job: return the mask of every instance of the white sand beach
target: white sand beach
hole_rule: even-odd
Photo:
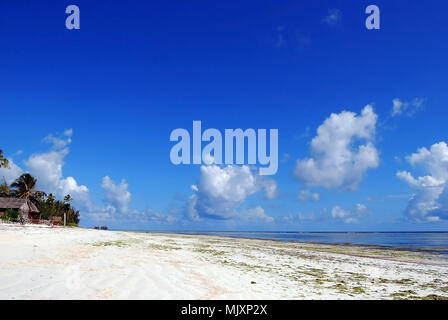
[[[428,253],[384,249],[371,247],[292,243],[264,240],[236,239],[207,236],[156,234],[86,229],[8,224],[0,224],[0,299],[432,299],[448,297],[448,261]]]

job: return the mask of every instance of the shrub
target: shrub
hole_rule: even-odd
[[[17,222],[19,217],[19,212],[15,210],[9,209],[7,211],[6,209],[5,215],[10,221]]]
[[[70,223],[66,223],[66,226],[71,227],[79,227],[78,224],[69,222]]]

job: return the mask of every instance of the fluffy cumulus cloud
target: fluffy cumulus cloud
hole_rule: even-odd
[[[88,193],[89,191],[87,187],[83,185],[79,185],[73,176],[64,178],[62,169],[64,165],[64,160],[69,152],[68,146],[71,142],[71,138],[73,131],[70,129],[65,131],[63,135],[58,137],[49,134],[43,141],[53,144],[49,152],[33,154],[24,162],[30,173],[37,179],[39,187],[46,191],[48,193],[52,193],[61,198],[69,194],[75,199],[76,203],[83,205],[83,206],[90,203]]]
[[[304,202],[311,201],[315,202],[320,200],[320,194],[316,192],[313,192],[309,190],[300,190],[297,194],[297,199],[300,201]]]
[[[131,194],[128,190],[128,186],[127,181],[123,179],[120,184],[116,184],[108,175],[102,178],[101,186],[105,192],[105,201],[107,205],[112,206],[118,211],[123,213],[128,212],[128,205],[131,200]]]
[[[420,167],[428,174],[416,177],[411,173],[407,171],[401,171],[397,172],[397,176],[415,190],[415,193],[409,201],[406,211],[406,216],[410,219],[416,221],[431,221],[448,220],[448,145],[444,142],[439,142],[431,146],[429,150],[424,147],[417,150],[417,152],[407,157],[407,161],[414,167]]]
[[[0,170],[0,183],[4,183],[5,182],[8,184],[10,184],[20,176],[23,172],[23,171],[19,166],[15,164],[12,158],[8,158],[9,163],[7,167],[1,167]]]
[[[187,213],[190,219],[195,220],[200,220],[201,218],[224,219],[231,219],[243,215],[244,217],[244,212],[239,210],[241,205],[246,198],[258,192],[263,192],[266,198],[272,199],[276,196],[277,190],[277,185],[275,181],[265,176],[261,176],[254,170],[247,166],[223,166],[212,165],[208,166],[201,166],[201,174],[196,185],[191,186],[194,193],[190,196],[187,206]],[[252,211],[246,211],[247,216],[264,218],[264,212],[259,211],[262,208],[256,208]]]
[[[393,106],[391,112],[392,117],[396,117],[402,115],[410,116],[414,115],[417,111],[424,107],[425,99],[420,98],[416,98],[409,102],[405,102],[397,98],[393,100]]]
[[[335,206],[331,211],[331,215],[333,218],[341,221],[348,224],[353,223],[358,223],[360,219],[364,218],[365,217],[369,214],[369,211],[365,205],[361,204],[357,204],[354,207],[347,210],[343,209],[339,206]]]
[[[378,167],[379,163],[379,157],[378,152],[373,143],[376,130],[377,116],[371,106],[367,105],[358,116],[355,112],[344,111],[338,114],[332,113],[317,130],[317,135],[311,140],[311,151],[312,157],[297,161],[293,174],[296,177],[307,186],[318,186],[330,189],[337,189],[343,191],[352,191],[357,190],[364,176],[368,169]]]
[[[329,25],[335,25],[339,23],[341,21],[342,15],[341,11],[338,9],[329,9],[326,17],[322,19],[322,21]]]

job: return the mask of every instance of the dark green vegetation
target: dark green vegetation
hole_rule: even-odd
[[[9,209],[5,212],[5,214],[1,216],[0,215],[0,220],[16,222],[20,221],[19,220],[19,212],[15,210]]]
[[[72,207],[70,203],[73,199],[68,194],[63,201],[56,200],[51,193],[47,196],[45,195],[39,199],[37,206],[41,213],[41,218],[44,219],[49,220],[54,217],[60,217],[62,220],[65,212],[66,213],[67,225],[78,225],[80,220],[80,216],[79,211]]]

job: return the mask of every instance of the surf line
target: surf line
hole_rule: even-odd
[[[235,164],[240,165],[246,164],[251,165],[261,164],[259,171],[260,175],[275,175],[278,169],[278,129],[269,129],[269,156],[267,148],[267,129],[261,129],[256,130],[251,128],[245,130],[239,129],[224,129],[224,164],[229,165]],[[177,142],[171,149],[170,154],[170,159],[172,163],[176,165],[183,164],[187,165],[192,164],[204,164],[208,165],[215,164],[219,165],[223,163],[223,137],[221,133],[218,129],[210,128],[202,132],[202,125],[201,121],[193,121],[192,139],[188,130],[181,128],[174,129],[170,135],[170,141]],[[246,140],[247,138],[247,163],[245,163],[245,158]],[[192,160],[191,157],[191,141],[193,145]],[[209,142],[209,143],[202,148],[202,142]]]

